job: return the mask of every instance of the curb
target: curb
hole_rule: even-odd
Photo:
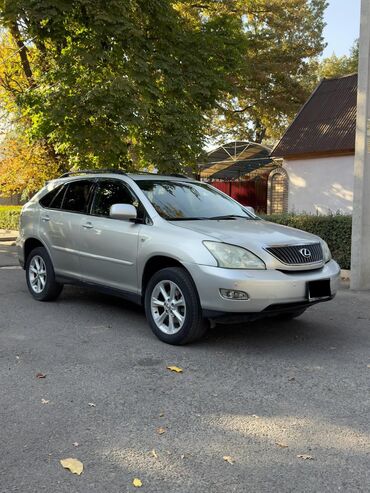
[[[10,230],[1,230],[0,228],[0,242],[16,241],[18,235],[18,231]]]

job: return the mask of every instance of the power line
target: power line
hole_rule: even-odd
[[[26,48],[27,48],[26,45],[24,45],[18,49],[10,55],[3,60],[1,61],[0,66],[4,65],[5,63],[16,55],[21,51]],[[29,43],[33,41],[36,37],[37,36],[35,36],[28,41],[27,42]]]

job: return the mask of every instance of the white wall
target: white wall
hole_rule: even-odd
[[[331,212],[352,213],[353,193],[354,155],[349,156],[329,157],[294,160],[284,160],[283,165],[289,176],[289,185],[288,206],[289,212],[303,212],[327,214]]]

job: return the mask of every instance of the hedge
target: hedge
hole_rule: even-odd
[[[18,230],[19,224],[19,218],[22,206],[0,206],[0,229]]]
[[[326,216],[320,215],[292,214],[274,214],[267,216],[263,216],[263,219],[280,224],[303,230],[321,237],[327,242],[332,254],[333,258],[338,262],[342,269],[350,269],[351,245],[352,216],[347,215],[330,215]]]

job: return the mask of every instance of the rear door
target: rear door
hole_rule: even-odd
[[[81,217],[88,213],[94,181],[86,179],[72,181],[58,187],[57,193],[49,202],[47,196],[41,199],[40,230],[41,236],[45,243],[48,247],[51,255],[55,271],[58,275],[79,279],[81,276],[81,266],[79,256],[79,237],[81,233]]]
[[[139,237],[141,224],[130,221],[109,218],[110,207],[114,204],[120,203],[133,205],[137,208],[139,216],[144,213],[141,205],[129,187],[122,179],[98,179],[91,205],[90,216],[82,218],[80,243],[82,276],[86,281],[99,284],[124,291],[137,293],[137,257]]]

